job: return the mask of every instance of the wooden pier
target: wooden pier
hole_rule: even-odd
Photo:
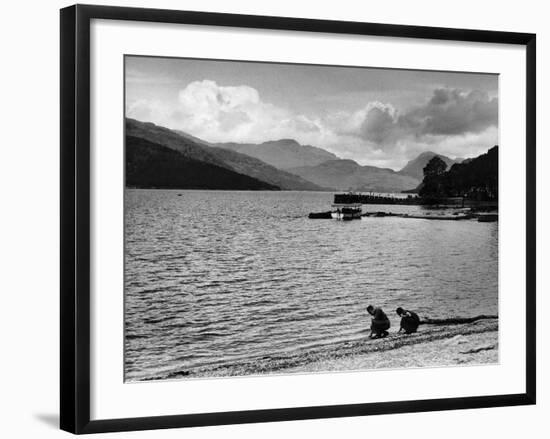
[[[424,198],[413,195],[409,195],[405,197],[398,197],[386,195],[348,193],[334,194],[334,204],[348,204],[352,203],[382,205],[422,205],[434,207],[462,208],[465,207],[494,209],[498,209],[498,200],[489,201],[477,200],[464,197],[428,198]]]
[[[334,195],[334,204],[346,204],[350,203],[395,205],[423,205],[428,201],[416,195],[409,195],[405,197],[399,197],[382,195],[370,194],[343,193]],[[438,200],[430,200],[430,204],[434,204],[458,206],[462,206],[463,202],[462,196],[457,198],[447,198]]]

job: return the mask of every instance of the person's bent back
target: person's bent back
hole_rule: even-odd
[[[403,331],[407,334],[415,333],[417,330],[420,323],[420,318],[415,312],[408,310],[404,309],[400,307],[395,311],[401,318],[401,320],[399,332]]]
[[[368,313],[374,317],[371,320],[371,330],[370,337],[373,338],[384,337],[388,335],[388,331],[387,331],[390,327],[390,321],[387,316],[384,312],[380,307],[374,307],[370,304],[367,308]]]

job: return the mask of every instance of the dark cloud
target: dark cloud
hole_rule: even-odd
[[[448,102],[449,100],[449,94],[447,90],[445,89],[436,89],[435,91],[434,89],[434,94],[430,101],[430,104],[435,105],[442,105]]]
[[[475,90],[467,92],[456,89],[442,89],[434,89],[432,96],[425,104],[414,108],[402,114],[395,118],[388,108],[373,107],[367,112],[360,128],[359,136],[382,147],[390,146],[399,140],[411,136],[417,139],[432,135],[441,136],[450,136],[463,135],[471,133],[480,133],[492,126],[498,126],[498,98],[490,98],[489,93]]]
[[[394,133],[396,126],[394,119],[388,108],[372,107],[366,114],[365,118],[362,123],[360,129],[360,136],[365,139],[378,144],[384,144]]]
[[[458,90],[437,89],[427,105],[411,111],[406,117],[421,128],[420,134],[449,135],[460,135],[468,133],[479,133],[491,126],[497,126],[498,120],[498,99],[489,97],[488,93],[479,91],[472,91],[468,93],[464,93]]]

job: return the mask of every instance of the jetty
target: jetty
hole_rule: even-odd
[[[351,193],[334,194],[334,204],[349,204],[353,203],[366,204],[384,204],[421,205],[422,203],[422,199],[415,195],[409,195],[405,197],[400,197],[385,195]]]
[[[431,197],[427,198],[409,194],[402,197],[389,195],[368,193],[368,194],[349,192],[351,193],[340,193],[334,195],[334,204],[347,204],[352,203],[382,205],[420,205],[429,206],[435,208],[464,208],[469,207],[479,209],[498,209],[498,200],[479,200],[474,198],[462,197],[449,197],[437,198]]]
[[[493,213],[489,214],[485,213],[477,213],[470,210],[466,212],[457,212],[450,214],[437,214],[427,213],[423,215],[402,213],[396,213],[379,211],[375,212],[369,212],[361,214],[361,218],[370,218],[395,217],[407,219],[437,220],[442,221],[476,220],[479,222],[498,222],[498,213]],[[334,212],[328,211],[327,212],[311,213],[308,216],[309,219],[328,219],[335,218]]]
[[[467,220],[472,219],[476,217],[474,214],[468,213],[443,214],[443,215],[438,214],[434,215],[429,214],[421,215],[413,215],[404,213],[402,214],[398,213],[384,212],[370,212],[363,214],[363,217],[395,217],[413,219],[440,220],[456,221],[461,220]]]
[[[498,222],[498,201],[484,201],[459,197],[430,199],[409,195],[403,197],[379,194],[360,194],[351,192],[335,194],[333,208],[339,208],[331,211],[309,213],[308,219],[357,219],[367,217],[395,217],[411,219],[440,220],[446,221],[473,220],[480,222]],[[386,205],[415,205],[428,207],[431,212],[421,213],[398,213],[379,211],[362,213],[360,208],[363,204]],[[437,212],[436,209],[448,209],[444,212]],[[449,208],[455,210],[449,212]]]

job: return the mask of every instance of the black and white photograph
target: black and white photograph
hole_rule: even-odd
[[[124,370],[126,382],[176,379],[472,365],[498,363],[498,75],[494,74],[136,56],[125,55],[125,359]]]
[[[377,2],[324,2],[224,0],[105,0],[82,3],[32,1],[6,3],[2,28],[3,52],[2,259],[2,408],[1,437],[53,439],[79,435],[99,435],[103,438],[200,439],[360,438],[455,439],[544,437],[550,411],[550,380],[544,378],[550,353],[550,319],[544,317],[550,284],[550,221],[549,123],[550,29],[543,2],[464,1],[444,7],[436,0]]]

